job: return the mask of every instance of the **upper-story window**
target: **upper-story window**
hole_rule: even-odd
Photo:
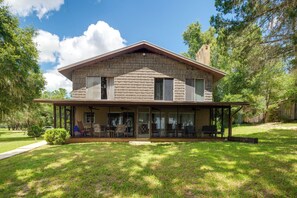
[[[204,84],[204,79],[186,79],[186,100],[189,101],[204,101],[204,91],[205,87]]]
[[[93,99],[107,99],[109,100],[114,99],[114,78],[110,77],[87,77],[86,80],[86,98]]]
[[[173,99],[173,79],[171,78],[155,78],[154,87],[154,99],[157,100],[165,100],[172,101]]]

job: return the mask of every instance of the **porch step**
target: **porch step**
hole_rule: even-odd
[[[129,144],[134,145],[147,145],[151,144],[151,141],[137,140],[135,141],[129,141]]]

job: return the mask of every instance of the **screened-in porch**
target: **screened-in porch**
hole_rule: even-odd
[[[177,105],[169,105],[169,103],[164,103],[164,105],[138,105],[118,103],[111,105],[106,102],[105,104],[79,104],[74,105],[54,104],[54,127],[63,127],[70,131],[72,137],[87,138],[202,138],[223,137],[232,136],[231,116],[231,105],[222,103],[215,103],[211,106],[192,104],[186,104],[180,103]]]

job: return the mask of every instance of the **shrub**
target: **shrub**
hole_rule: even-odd
[[[59,145],[64,144],[69,137],[70,137],[69,132],[62,128],[57,128],[55,129],[50,129],[45,131],[44,137],[48,144]]]
[[[41,136],[43,131],[42,128],[36,125],[31,125],[33,126],[29,126],[28,129],[27,135],[31,137],[36,137],[34,138],[39,137]]]

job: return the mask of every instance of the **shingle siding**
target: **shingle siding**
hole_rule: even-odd
[[[213,76],[206,72],[192,68],[192,67],[158,54],[150,53],[133,53],[131,54],[127,54],[89,66],[75,70],[72,75],[73,87],[72,98],[85,98],[86,94],[86,76],[93,76],[114,77],[115,100],[127,100],[131,101],[136,100],[154,100],[154,78],[174,78],[173,87],[174,92],[173,97],[174,101],[185,101],[185,78],[201,78],[205,79],[204,101],[212,101],[212,88]]]

